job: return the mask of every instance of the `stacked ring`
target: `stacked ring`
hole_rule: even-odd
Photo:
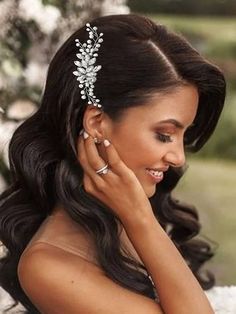
[[[96,171],[96,173],[100,175],[103,174],[107,174],[109,170],[108,165],[107,163],[105,166]]]

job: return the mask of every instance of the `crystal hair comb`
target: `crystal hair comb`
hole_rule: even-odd
[[[73,72],[80,84],[79,84],[81,96],[82,99],[88,99],[88,104],[92,104],[100,108],[103,106],[99,104],[100,100],[94,95],[94,84],[96,81],[97,72],[103,67],[100,65],[95,65],[96,61],[96,57],[98,56],[98,52],[100,45],[103,41],[102,37],[103,33],[97,34],[97,26],[91,27],[89,23],[86,23],[86,29],[89,33],[89,38],[86,43],[81,44],[80,40],[75,38],[76,46],[80,47],[79,51],[76,55],[79,60],[74,61],[74,63],[77,67],[77,70]]]

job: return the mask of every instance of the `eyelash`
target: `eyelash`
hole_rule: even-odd
[[[157,139],[162,142],[164,143],[171,142],[172,142],[172,140],[170,136],[160,133],[157,133]]]

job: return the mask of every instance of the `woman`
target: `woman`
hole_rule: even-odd
[[[0,212],[1,240],[8,250],[2,261],[0,280],[2,287],[25,306],[29,313],[151,313],[200,313],[214,313],[202,289],[208,289],[214,285],[214,278],[209,272],[207,278],[201,275],[200,268],[204,262],[213,256],[212,248],[204,241],[192,239],[201,229],[195,208],[180,203],[170,195],[185,170],[185,151],[196,152],[204,145],[215,129],[223,107],[225,96],[225,80],[220,70],[206,60],[183,38],[145,17],[130,14],[100,17],[88,23],[73,34],[57,52],[50,64],[45,90],[39,110],[16,130],[10,142],[9,157],[13,184],[1,195]]]

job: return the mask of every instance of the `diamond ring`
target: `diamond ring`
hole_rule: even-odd
[[[106,165],[101,168],[95,172],[100,175],[101,174],[107,174],[109,170],[108,165],[107,163]]]

